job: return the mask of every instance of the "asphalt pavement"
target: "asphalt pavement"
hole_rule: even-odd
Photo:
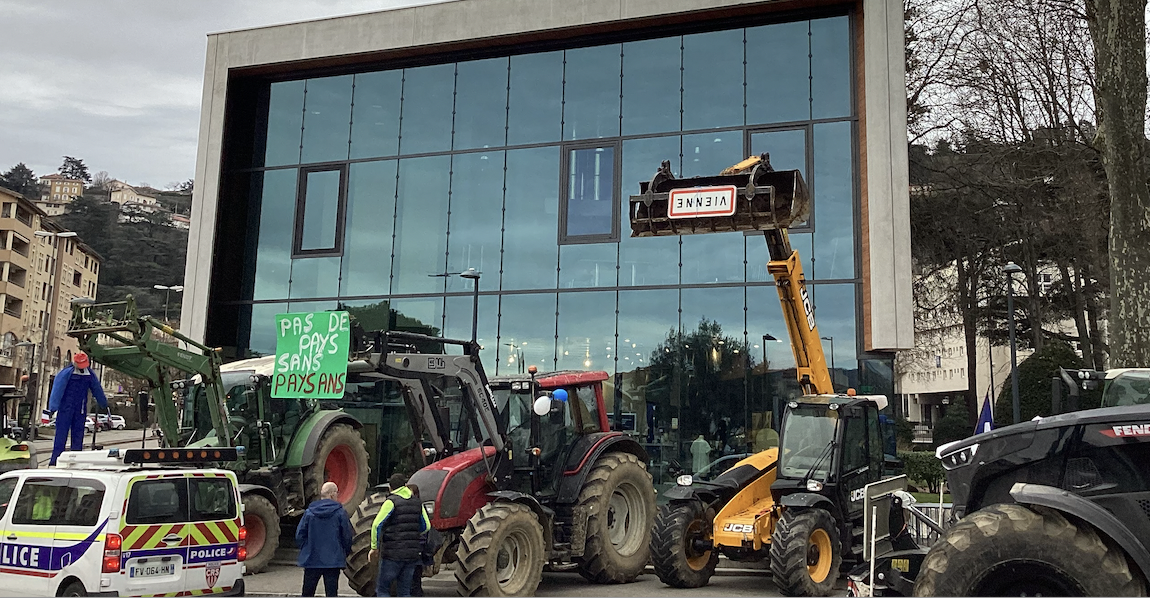
[[[128,448],[140,448],[141,438],[145,435],[145,430],[109,430],[96,433],[96,444],[105,448],[119,447]],[[40,467],[46,467],[51,455],[55,432],[55,427],[39,427],[38,432],[38,438],[33,443],[36,450],[36,456]],[[153,448],[158,447],[157,439],[152,438],[149,431],[145,447]],[[88,432],[85,436],[84,445],[85,449],[90,450],[92,443],[92,433]]]

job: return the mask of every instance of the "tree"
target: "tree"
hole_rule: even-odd
[[[1150,188],[1148,182],[1146,126],[1147,97],[1145,0],[1085,0],[1085,8],[1097,64],[1096,100],[1101,116],[1098,138],[1108,182],[1111,214],[1109,244],[1111,293],[1109,323],[1112,367],[1136,367],[1150,364],[1150,261]]]
[[[92,188],[100,190],[106,190],[112,179],[107,171],[98,171],[93,177],[91,183]]]
[[[40,186],[33,171],[22,162],[20,162],[7,171],[0,175],[0,185],[13,191],[20,193],[29,199],[34,200],[39,199],[41,193]]]
[[[87,167],[81,159],[76,158],[69,156],[65,156],[61,166],[58,170],[59,174],[71,179],[81,180],[87,183],[91,182],[92,178]]]
[[[1058,375],[1059,368],[1076,369],[1081,367],[1081,360],[1069,345],[1061,341],[1052,341],[1018,365],[1020,407],[1021,421],[1027,421],[1037,416],[1048,416],[1052,414],[1051,380]],[[1007,425],[1013,423],[1013,399],[1012,386],[1009,380],[1003,386],[994,406],[996,426]]]

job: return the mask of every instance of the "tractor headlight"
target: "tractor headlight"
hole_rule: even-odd
[[[812,480],[807,480],[806,485],[807,490],[811,492],[818,492],[823,491],[824,485],[821,481],[810,479]]]
[[[941,461],[945,470],[951,470],[968,465],[973,462],[979,445],[973,444],[951,452],[943,453],[943,449],[948,448],[947,446],[940,447],[936,455]]]
[[[693,482],[693,475],[685,474],[678,476],[677,481],[678,486],[691,486]]]
[[[434,501],[426,501],[422,503],[422,504],[425,511],[430,518],[434,515],[435,503]]]

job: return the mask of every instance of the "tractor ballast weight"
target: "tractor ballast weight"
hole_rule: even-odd
[[[664,161],[650,182],[640,183],[640,194],[630,196],[631,237],[695,234],[738,231],[764,231],[785,229],[806,220],[810,212],[810,196],[799,170],[776,171],[770,166],[769,153],[747,159],[725,170],[720,175],[685,178],[674,178],[669,161]],[[696,202],[702,202],[698,207],[708,212],[725,213],[711,216],[678,216],[675,212],[694,209]],[[711,189],[715,194],[703,196],[680,195],[679,191],[687,189]]]

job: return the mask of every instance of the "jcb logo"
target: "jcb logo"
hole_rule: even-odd
[[[815,327],[814,310],[804,284],[800,284],[800,294],[807,321],[808,327],[810,331],[814,331]]]
[[[852,491],[850,499],[853,502],[865,499],[865,488],[861,488]]]
[[[724,526],[723,531],[738,533],[752,533],[755,527],[751,524],[743,524],[729,523]]]

